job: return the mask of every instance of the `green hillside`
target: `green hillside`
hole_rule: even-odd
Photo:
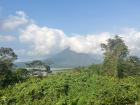
[[[113,77],[101,76],[95,75],[94,72],[87,70],[78,70],[74,71],[65,73],[59,73],[54,75],[50,75],[46,77],[40,78],[36,77],[32,77],[22,83],[18,83],[14,86],[9,86],[8,88],[0,90],[0,103],[6,105],[57,105],[121,105],[134,104],[138,99],[138,95],[139,95],[138,91],[139,89],[140,83],[138,82],[140,79],[139,77],[129,77],[121,80]]]

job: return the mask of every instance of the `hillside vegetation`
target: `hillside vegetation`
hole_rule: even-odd
[[[139,96],[138,90],[140,90],[140,77],[129,77],[122,79],[121,80],[113,77],[94,75],[94,73],[90,72],[87,70],[83,70],[81,71],[74,72],[68,73],[63,73],[47,76],[49,77],[40,78],[36,78],[34,77],[30,78],[24,82],[15,84],[15,86],[12,86],[5,89],[0,90],[0,97],[1,95],[0,102],[2,104],[13,105],[17,104],[18,105],[121,105],[134,104],[138,99],[138,94]]]

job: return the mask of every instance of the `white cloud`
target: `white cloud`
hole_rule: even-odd
[[[0,23],[0,27],[5,30],[11,30],[16,28],[20,26],[22,26],[28,24],[30,20],[27,19],[27,15],[22,11],[17,11],[15,16],[11,15],[7,18],[1,21]]]
[[[96,54],[100,54],[101,56],[102,52],[100,47],[100,43],[105,43],[107,39],[112,37],[114,35],[108,32],[103,32],[98,34],[82,35],[69,36],[65,34],[62,30],[49,28],[47,27],[39,27],[39,26],[35,24],[31,24],[24,30],[22,30],[20,37],[20,41],[24,43],[28,43],[28,45],[32,47],[32,50],[27,53],[30,55],[36,54],[40,55],[44,55],[53,54],[61,51],[67,48],[68,48],[73,51],[79,53]],[[120,35],[128,46],[131,54],[138,55],[140,51],[140,32],[135,30],[136,29],[125,29]]]
[[[30,24],[32,25],[29,25],[26,29],[21,32],[20,41],[26,43],[30,44],[34,50],[34,51],[29,52],[30,55],[31,53],[31,55],[35,53],[38,54],[48,54],[58,52],[62,50],[66,47],[64,43],[65,43],[65,37],[66,37],[64,33],[63,32],[63,31],[57,29],[53,29],[46,27],[40,27],[34,24]]]
[[[16,40],[16,37],[15,37],[11,35],[0,35],[0,42],[8,42]]]
[[[133,28],[128,28],[123,32],[125,33],[119,35],[123,37],[123,39],[127,45],[130,50],[130,52],[131,54],[139,56],[140,48],[140,32]]]
[[[68,46],[71,50],[76,52],[79,53],[95,54],[101,54],[101,50],[100,45],[101,43],[105,43],[108,38],[111,37],[111,33],[107,32],[101,32],[103,33],[95,34],[87,35],[83,36],[77,35],[79,36],[68,37],[68,41],[66,42],[68,42]]]
[[[34,24],[30,24],[25,30],[22,30],[20,37],[20,41],[26,43],[27,43],[34,49],[27,53],[31,55],[34,54],[39,54],[43,55],[52,54],[59,52],[67,48],[71,48],[69,49],[78,53],[82,53],[95,54],[101,54],[100,45],[100,43],[105,42],[107,38],[108,38],[112,35],[111,34],[106,32],[98,34],[99,35],[90,35],[82,36],[78,35],[69,37],[66,35],[65,34],[62,30],[54,29],[46,27],[40,27]]]
[[[67,48],[78,53],[97,54],[102,54],[101,48],[100,47],[100,43],[105,43],[108,38],[109,38],[116,34],[115,33],[113,34],[109,32],[102,32],[98,34],[78,35],[72,35],[74,36],[67,35],[61,30],[60,29],[56,29],[50,28],[46,26],[41,27],[36,24],[30,19],[28,17],[23,11],[17,11],[15,16],[10,16],[6,19],[4,20],[0,23],[0,27],[4,29],[14,29],[20,26],[26,26],[20,33],[19,38],[20,42],[27,44],[31,49],[30,51],[21,51],[28,54],[29,55],[36,55],[40,56],[41,55],[45,55],[54,54],[63,50]],[[140,32],[132,28],[126,28],[120,35],[128,46],[131,52],[131,54],[139,55],[140,49]],[[1,34],[0,39],[0,41],[10,41],[15,40],[15,38],[11,36],[2,36]]]

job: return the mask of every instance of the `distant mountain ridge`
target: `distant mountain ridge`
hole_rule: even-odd
[[[93,55],[81,53],[77,53],[68,49],[65,49],[65,50],[55,55],[53,55],[49,57],[44,59],[43,61],[47,63],[49,62],[53,62],[52,63],[51,67],[61,68],[62,67],[72,67],[87,66],[93,64],[97,64],[102,62],[102,60],[101,56],[97,55]],[[18,62],[15,64],[19,67],[25,67],[25,62]]]
[[[96,55],[92,55],[81,53],[77,53],[73,51],[68,50],[70,49],[65,49],[65,50],[45,60],[45,61],[49,61],[49,60],[53,62],[54,63],[53,66],[56,67],[74,67],[83,66],[87,66],[92,64],[95,63],[95,64],[100,63],[102,62],[101,57],[102,56]]]

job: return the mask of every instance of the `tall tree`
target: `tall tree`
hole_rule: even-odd
[[[115,37],[111,39],[111,38],[107,40],[107,44],[102,43],[101,46],[101,47],[104,52],[104,58],[103,69],[105,73],[105,74],[117,77],[120,76],[121,76],[121,72],[122,72],[119,68],[119,67],[121,64],[127,57],[129,53],[128,48],[125,44],[123,40],[120,38],[122,37],[116,36]]]
[[[6,68],[9,70],[11,70],[12,69],[13,63],[17,58],[17,56],[14,52],[13,49],[9,48],[7,48],[1,47],[0,50],[0,63],[8,67]],[[2,67],[1,69],[3,69]]]
[[[12,76],[12,72],[11,69],[12,71],[13,62],[17,59],[17,55],[14,53],[13,49],[9,48],[7,48],[1,47],[0,50],[0,86],[4,85],[8,84],[7,85],[11,82]]]
[[[0,60],[3,61],[4,60],[8,60],[13,61],[17,59],[17,55],[16,55],[13,50],[14,49],[8,48],[1,47],[0,50]]]

